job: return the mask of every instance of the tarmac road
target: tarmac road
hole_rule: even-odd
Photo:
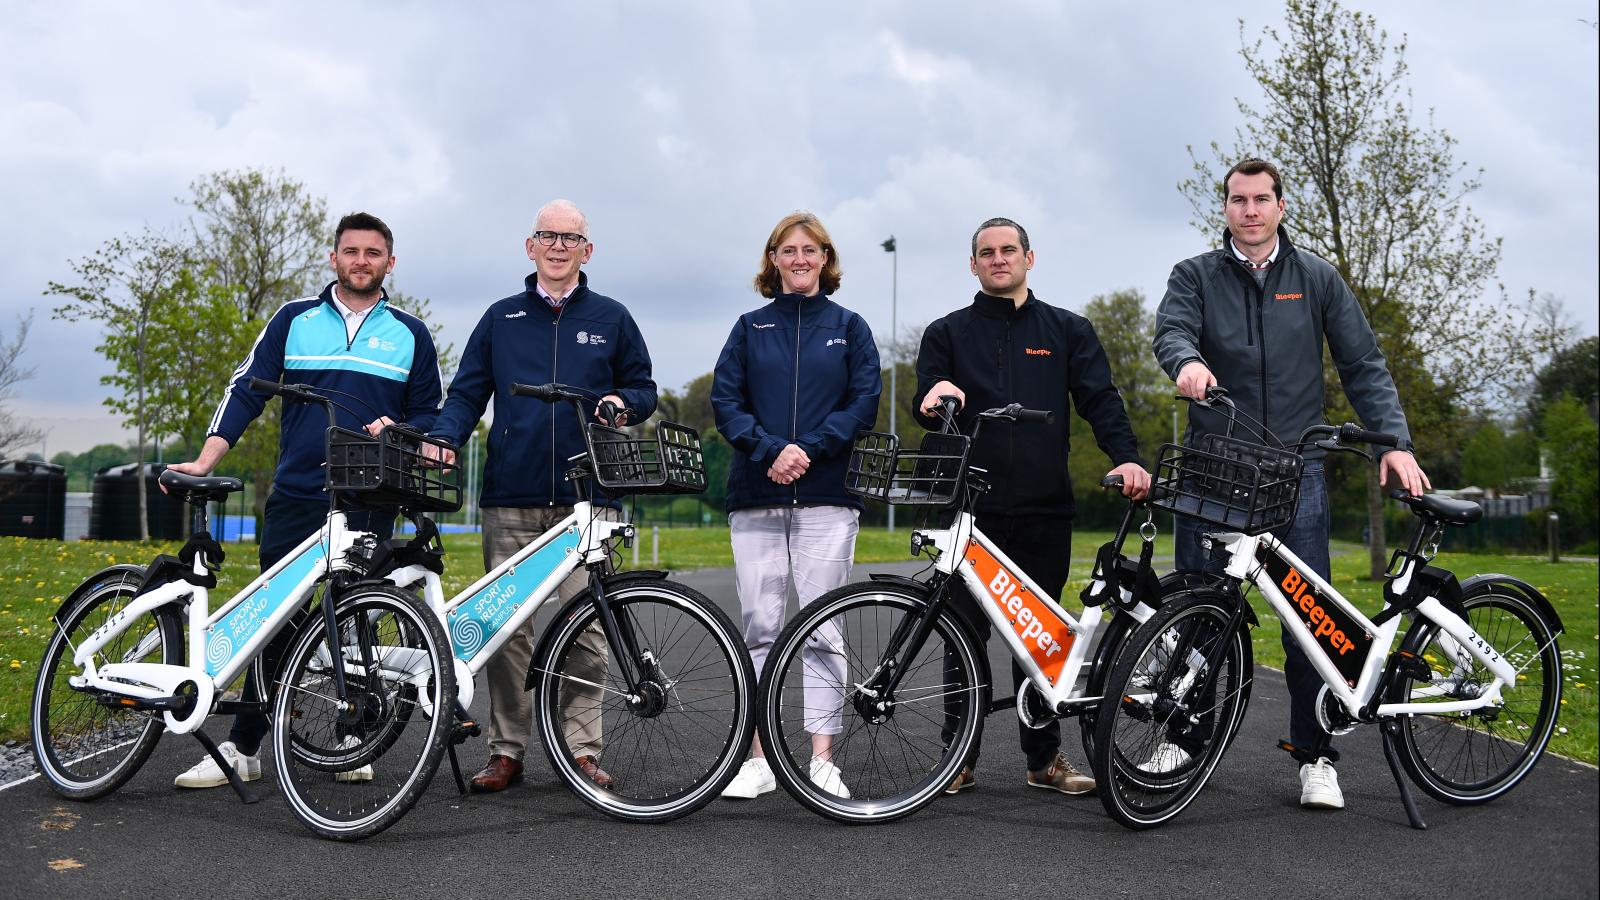
[[[1295,766],[1274,744],[1288,717],[1281,674],[1259,668],[1246,724],[1206,791],[1176,823],[1137,834],[1110,821],[1094,797],[1069,797],[1024,787],[1013,714],[997,712],[986,723],[977,789],[942,799],[909,819],[883,826],[844,827],[807,813],[780,790],[749,802],[721,801],[691,817],[661,826],[628,825],[595,813],[556,783],[535,747],[525,783],[499,795],[458,796],[445,766],[422,801],[399,825],[355,846],[317,840],[294,820],[277,794],[268,762],[258,805],[244,806],[226,789],[194,792],[174,790],[171,779],[200,756],[197,742],[168,735],[145,768],[117,794],[90,804],[62,800],[38,779],[0,791],[0,898],[61,898],[121,896],[574,898],[667,895],[675,900],[735,896],[855,897],[1126,896],[1165,897],[1596,897],[1597,887],[1597,771],[1552,755],[1510,796],[1480,808],[1453,808],[1419,797],[1429,830],[1410,830],[1372,728],[1343,738],[1346,811],[1316,814],[1299,810]],[[730,571],[709,570],[679,576],[737,614]],[[481,740],[463,746],[463,767],[474,772],[488,755]],[[1069,757],[1084,764],[1075,721],[1063,723]],[[997,672],[1008,671],[995,640],[990,654]],[[909,572],[914,566],[865,566],[857,570]],[[221,740],[227,723],[215,722],[210,729]]]

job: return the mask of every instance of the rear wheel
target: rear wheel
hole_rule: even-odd
[[[356,841],[387,829],[404,815],[427,788],[445,750],[455,689],[453,658],[444,631],[433,614],[399,589],[371,586],[359,588],[335,600],[336,641],[329,642],[324,616],[311,615],[291,641],[272,703],[273,757],[286,802],[302,824],[323,837]],[[342,662],[346,702],[341,704],[333,661],[336,655]]]
[[[1495,584],[1464,598],[1468,625],[1517,670],[1517,680],[1501,687],[1502,704],[1477,711],[1401,716],[1398,737],[1401,763],[1413,781],[1434,798],[1459,806],[1485,803],[1511,790],[1533,769],[1551,738],[1559,708],[1562,686],[1560,653],[1553,627],[1534,604],[1518,592]],[[1428,679],[1402,678],[1390,689],[1388,701],[1392,703],[1443,703],[1473,698],[1496,678],[1463,647],[1431,622],[1418,619],[1406,636],[1402,648],[1422,658],[1430,670]]]
[[[1204,787],[1238,728],[1248,701],[1253,662],[1248,634],[1242,624],[1233,624],[1236,600],[1218,591],[1202,590],[1174,596],[1130,638],[1107,679],[1098,716],[1093,764],[1103,805],[1111,816],[1129,828],[1142,829],[1160,825],[1181,813]]]
[[[784,628],[767,657],[760,687],[762,745],[777,781],[805,806],[826,817],[852,823],[888,821],[911,814],[936,799],[957,776],[976,745],[989,704],[989,686],[981,647],[948,607],[940,611],[921,647],[906,647],[912,627],[932,603],[926,589],[900,584],[869,582],[843,586],[810,603]],[[897,668],[901,680],[891,693],[882,694],[874,685]]]
[[[92,577],[50,621],[54,631],[44,649],[31,705],[32,746],[39,769],[56,792],[67,798],[89,800],[109,794],[128,781],[149,757],[164,730],[161,714],[102,705],[92,694],[75,690],[68,681],[81,671],[74,661],[75,648],[129,605],[142,579],[141,571],[117,568]],[[96,667],[112,663],[148,663],[177,665],[183,662],[182,628],[176,610],[165,605],[127,622],[122,631],[94,655]]]
[[[754,674],[743,642],[731,620],[706,597],[686,586],[661,579],[624,579],[605,586],[605,597],[620,628],[630,634],[639,655],[632,661],[638,690],[629,695],[622,651],[607,644],[595,605],[587,592],[572,600],[547,631],[531,664],[529,680],[537,688],[535,717],[541,740],[555,774],[581,799],[600,811],[622,820],[656,822],[687,815],[715,799],[734,776],[754,730]]]

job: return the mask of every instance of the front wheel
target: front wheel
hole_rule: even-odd
[[[313,832],[335,840],[358,840],[379,833],[403,817],[429,785],[444,752],[451,724],[449,710],[456,691],[451,647],[436,616],[404,592],[387,586],[361,586],[335,600],[335,635],[332,642],[321,610],[307,619],[286,651],[272,706],[273,758],[285,798],[294,815]],[[341,660],[345,700],[341,703],[334,658]]]
[[[1414,782],[1435,799],[1457,805],[1479,805],[1510,791],[1535,767],[1553,733],[1562,691],[1561,660],[1555,632],[1534,604],[1515,590],[1491,584],[1464,597],[1468,625],[1518,671],[1515,682],[1501,686],[1502,704],[1475,711],[1401,716],[1397,742],[1401,763]],[[1421,658],[1429,668],[1427,679],[1400,677],[1387,698],[1390,703],[1450,702],[1476,697],[1495,677],[1457,642],[1431,622],[1420,619],[1409,629],[1401,648]]]
[[[912,814],[937,798],[955,778],[974,750],[989,703],[989,686],[983,649],[948,605],[938,611],[925,640],[913,647],[913,631],[933,603],[929,588],[895,583],[867,582],[842,586],[807,605],[784,628],[767,657],[760,687],[762,746],[777,781],[802,804],[821,815],[847,823],[884,822]],[[892,692],[886,689],[891,672],[900,676]]]
[[[1237,730],[1248,702],[1253,659],[1247,630],[1233,617],[1239,599],[1214,590],[1199,590],[1175,596],[1131,636],[1106,681],[1098,716],[1093,764],[1102,803],[1112,817],[1129,828],[1142,829],[1158,826],[1181,813],[1204,787]]]
[[[71,799],[88,800],[107,795],[126,783],[148,758],[164,730],[161,714],[103,705],[92,694],[75,690],[68,681],[80,672],[73,659],[75,649],[134,600],[143,572],[129,567],[104,571],[85,582],[51,619],[52,634],[43,652],[31,706],[32,747],[39,770],[57,793]],[[147,663],[177,665],[183,662],[182,630],[178,613],[170,606],[162,606],[125,623],[119,633],[94,656],[97,667],[112,663]]]
[[[636,656],[607,644],[592,595],[586,591],[564,607],[544,636],[530,666],[529,681],[537,690],[535,718],[542,743],[555,773],[580,799],[609,816],[630,821],[661,822],[689,814],[715,799],[735,774],[753,734],[754,671],[738,632],[729,617],[699,592],[673,581],[623,578],[605,585],[605,598],[621,631],[630,636]],[[623,665],[630,665],[636,676],[634,692],[629,691]]]

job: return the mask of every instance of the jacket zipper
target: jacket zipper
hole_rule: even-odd
[[[791,431],[790,440],[792,444],[797,437],[798,403],[798,386],[800,378],[800,352],[801,326],[802,300],[796,304],[796,329],[794,339],[795,352],[794,359],[793,387],[791,413]],[[791,483],[792,505],[798,506],[798,486],[797,482]]]
[[[999,355],[1001,369],[1004,373],[1005,399],[1007,403],[1015,402],[1014,366],[1006,366],[1007,361],[1012,358],[1012,320],[1009,315],[1016,313],[1014,308],[1005,320],[1005,331],[1003,344]],[[1008,423],[1008,444],[1007,468],[1014,472],[1016,467],[1015,452],[1015,442],[1016,432],[1015,423]],[[1007,511],[1015,512],[1016,503],[1015,484],[1008,484],[1006,502]]]
[[[355,340],[364,326],[366,321],[372,317],[372,313],[376,311],[378,303],[368,310],[368,312],[358,324],[356,331],[351,334],[347,334],[347,341],[346,352],[351,351]],[[333,306],[335,313],[340,315],[342,325],[343,316],[339,312],[337,307],[331,303],[328,305]],[[383,302],[380,298],[379,305]]]
[[[1259,343],[1259,374],[1261,393],[1261,421],[1264,429],[1271,435],[1272,431],[1268,423],[1267,359],[1264,329],[1264,309],[1268,283],[1273,274],[1270,269],[1262,281],[1256,307],[1256,330],[1261,339]]]
[[[556,435],[555,420],[558,413],[556,406],[551,404],[550,409],[551,420],[549,429],[550,439],[550,489],[548,506],[555,506],[556,492]],[[559,336],[559,326],[567,304],[571,299],[570,295],[556,310],[553,334],[552,365],[551,382],[558,382]],[[587,424],[580,418],[578,425],[581,430]]]

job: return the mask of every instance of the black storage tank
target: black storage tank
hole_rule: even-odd
[[[90,538],[98,540],[139,540],[138,515],[138,486],[141,479],[146,490],[150,539],[181,540],[187,537],[187,520],[185,503],[179,498],[162,492],[157,479],[166,466],[152,463],[140,464],[131,463],[102,469],[93,480],[93,503],[90,515]]]
[[[0,463],[0,535],[61,540],[63,536],[67,479],[64,467],[41,461],[12,460]]]

